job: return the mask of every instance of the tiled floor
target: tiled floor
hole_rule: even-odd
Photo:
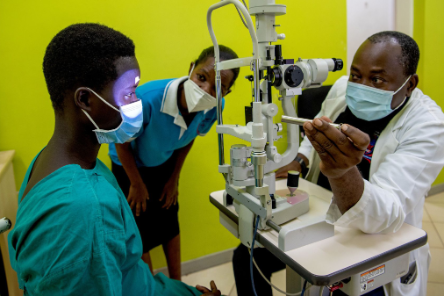
[[[426,198],[423,220],[423,228],[428,234],[428,240],[432,256],[431,266],[429,271],[427,296],[440,296],[444,295],[444,193],[442,193]],[[181,279],[186,283],[194,286],[198,284],[208,286],[210,281],[214,280],[221,291],[223,295],[237,296],[231,262],[185,276]],[[285,270],[273,274],[272,279],[272,283],[285,291]],[[284,295],[275,290],[274,295]]]
[[[425,204],[423,223],[423,228],[428,234],[428,240],[432,257],[428,280],[428,287],[427,296],[433,296],[444,295],[444,193],[441,193],[427,198]]]

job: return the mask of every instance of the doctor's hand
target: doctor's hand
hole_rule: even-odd
[[[314,119],[312,123],[306,122],[303,127],[308,138],[321,159],[320,166],[321,172],[328,178],[340,178],[352,168],[361,162],[364,153],[370,143],[370,139],[367,134],[352,126],[345,124],[341,126],[341,131],[328,124],[331,120],[327,117],[323,117]]]
[[[164,208],[169,209],[172,205],[176,205],[177,204],[178,196],[178,177],[177,177],[173,174],[170,178],[165,185],[161,196],[160,201],[165,200],[164,205],[161,207]]]
[[[198,285],[196,287],[197,290],[203,293],[202,295],[209,296],[220,296],[221,294],[221,293],[217,288],[214,282],[215,281],[211,281],[210,283],[211,289],[210,291],[208,288]]]
[[[136,205],[136,216],[140,216],[140,210],[142,209],[144,213],[146,210],[146,200],[150,198],[149,197],[148,191],[145,184],[143,182],[139,183],[131,183],[127,200],[132,210]]]

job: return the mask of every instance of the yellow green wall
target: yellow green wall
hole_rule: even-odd
[[[206,26],[206,12],[209,6],[219,0],[185,1],[181,0],[159,1],[147,1],[48,0],[44,1],[0,1],[0,150],[16,150],[14,165],[17,187],[19,186],[32,159],[46,144],[53,132],[54,118],[42,71],[42,62],[46,46],[57,32],[71,24],[81,22],[98,22],[117,29],[132,38],[136,45],[136,54],[142,70],[141,82],[157,79],[186,76],[191,61],[196,58],[202,49],[212,44]],[[180,223],[182,236],[182,257],[184,261],[237,246],[237,240],[219,224],[218,212],[209,202],[209,193],[223,188],[223,179],[217,172],[218,158],[217,139],[214,127],[206,137],[197,139],[186,161],[180,180]],[[333,57],[346,59],[346,0],[299,0],[277,1],[286,4],[288,9],[287,15],[278,19],[278,32],[286,34],[287,40],[282,41],[284,58],[324,58]],[[240,57],[249,56],[251,52],[251,44],[247,30],[243,26],[234,8],[227,7],[215,12],[214,26],[219,43],[232,47]],[[242,69],[232,94],[228,95],[224,117],[225,123],[244,123],[244,106],[250,103],[250,83],[242,78],[250,73],[248,69]],[[153,254],[154,268],[166,265],[159,247]],[[109,165],[107,154],[108,147],[104,144],[98,156]],[[342,71],[329,76],[327,83],[331,84],[347,71]],[[227,136],[226,147],[239,142]],[[285,149],[285,142],[278,146]]]
[[[442,92],[443,75],[441,69],[444,65],[444,25],[442,20],[442,16],[444,12],[444,1],[440,0],[414,0],[414,38],[417,42],[420,48],[420,59],[418,73],[420,82],[419,87],[424,93],[432,98],[439,105],[444,109],[444,99]],[[436,185],[444,182],[444,172],[443,170],[433,184]]]

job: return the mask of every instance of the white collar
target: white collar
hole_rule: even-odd
[[[179,138],[180,139],[184,133],[188,128],[186,123],[179,111],[177,99],[177,93],[179,85],[186,80],[189,79],[189,76],[184,76],[173,80],[168,83],[165,89],[164,94],[162,99],[161,112],[169,115],[175,118],[173,123],[181,127]],[[209,109],[203,110],[204,114],[213,108]]]
[[[166,87],[164,93],[162,101],[161,109],[160,111],[173,117],[174,117],[174,124],[175,124],[181,127],[180,135],[179,136],[179,140],[187,129],[187,125],[184,119],[179,113],[177,98],[177,94],[178,88],[181,83],[189,78],[188,76],[183,76],[185,77],[178,78],[169,82]]]

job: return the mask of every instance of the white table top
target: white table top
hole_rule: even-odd
[[[391,234],[366,234],[359,230],[339,227],[335,227],[335,236],[299,248],[284,252],[277,247],[278,241],[278,234],[275,230],[259,231],[258,241],[299,274],[311,282],[325,283],[340,280],[366,269],[384,262],[424,245],[427,240],[427,234],[423,230],[404,223],[400,230]],[[303,190],[309,188],[314,193],[310,197],[310,211],[292,221],[285,223],[287,227],[300,220],[309,219],[311,209],[327,211],[331,192],[305,180],[301,179],[299,188]],[[222,212],[222,207],[236,215],[233,206],[223,207],[223,190],[211,193],[210,199]],[[277,190],[286,184],[286,180],[279,180],[276,187]]]

